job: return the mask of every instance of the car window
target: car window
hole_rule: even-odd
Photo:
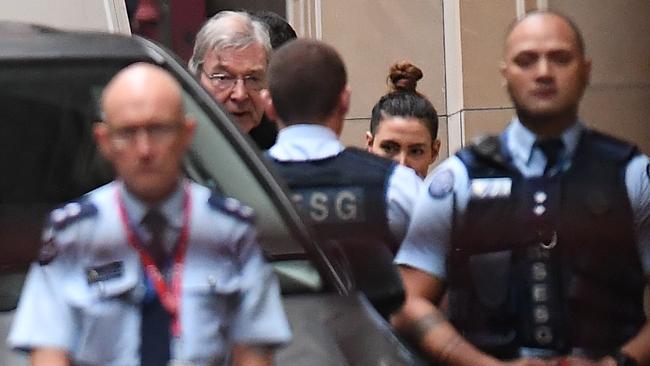
[[[39,246],[40,234],[44,216],[56,204],[73,199],[93,188],[109,181],[112,176],[111,170],[99,159],[92,141],[92,122],[97,119],[88,85],[104,84],[120,66],[102,68],[95,66],[65,65],[49,66],[35,65],[4,65],[0,70],[0,167],[4,177],[0,182],[0,243],[3,249],[0,266],[9,267],[15,264],[24,265]]]

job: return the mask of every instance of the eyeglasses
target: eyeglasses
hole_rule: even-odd
[[[180,128],[180,124],[176,123],[156,123],[145,126],[123,127],[110,129],[111,134],[110,136],[114,145],[119,148],[124,148],[134,146],[141,132],[145,133],[150,143],[155,144],[163,144],[171,142]]]
[[[221,91],[231,90],[237,83],[240,79],[242,81],[245,88],[250,91],[258,91],[265,87],[265,79],[253,75],[237,76],[231,75],[227,73],[219,73],[207,74],[202,67],[201,71],[210,81],[215,88]]]

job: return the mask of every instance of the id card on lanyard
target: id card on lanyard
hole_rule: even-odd
[[[152,283],[155,291],[164,309],[169,313],[171,321],[171,327],[170,332],[176,342],[181,336],[180,310],[181,286],[186,251],[188,243],[189,233],[189,223],[191,207],[191,201],[189,191],[186,183],[184,187],[183,223],[174,254],[171,278],[170,283],[167,283],[164,276],[149,253],[146,251],[143,244],[129,220],[125,205],[119,189],[116,189],[116,197],[119,209],[120,219],[127,235],[127,239],[129,244],[138,254],[147,276]]]

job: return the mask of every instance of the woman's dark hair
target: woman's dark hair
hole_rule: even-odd
[[[407,61],[403,61],[393,64],[390,68],[387,80],[390,89],[388,93],[381,97],[372,110],[370,126],[370,132],[374,135],[379,125],[383,119],[390,117],[412,117],[420,120],[430,133],[433,140],[437,139],[438,125],[438,117],[437,112],[430,101],[423,95],[417,92],[417,83],[423,76],[422,71],[416,66]]]

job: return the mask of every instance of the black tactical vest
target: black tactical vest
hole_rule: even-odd
[[[384,242],[394,254],[399,244],[390,232],[387,216],[386,195],[388,180],[395,166],[393,162],[358,149],[348,148],[337,155],[329,158],[299,162],[281,162],[274,159],[270,159],[284,178],[292,193],[292,199],[308,222],[312,224],[316,232],[321,238],[331,239],[370,238]]]
[[[569,170],[554,177],[525,178],[510,163],[510,158],[499,138],[489,138],[456,154],[468,168],[472,192],[465,214],[455,219],[448,268],[450,289],[449,318],[471,342],[487,353],[505,359],[520,356],[522,348],[532,349],[540,356],[561,354],[577,347],[601,356],[615,349],[638,332],[644,322],[643,303],[644,278],[634,237],[633,217],[624,181],[625,166],[638,151],[633,146],[592,131],[586,131],[581,138]]]

